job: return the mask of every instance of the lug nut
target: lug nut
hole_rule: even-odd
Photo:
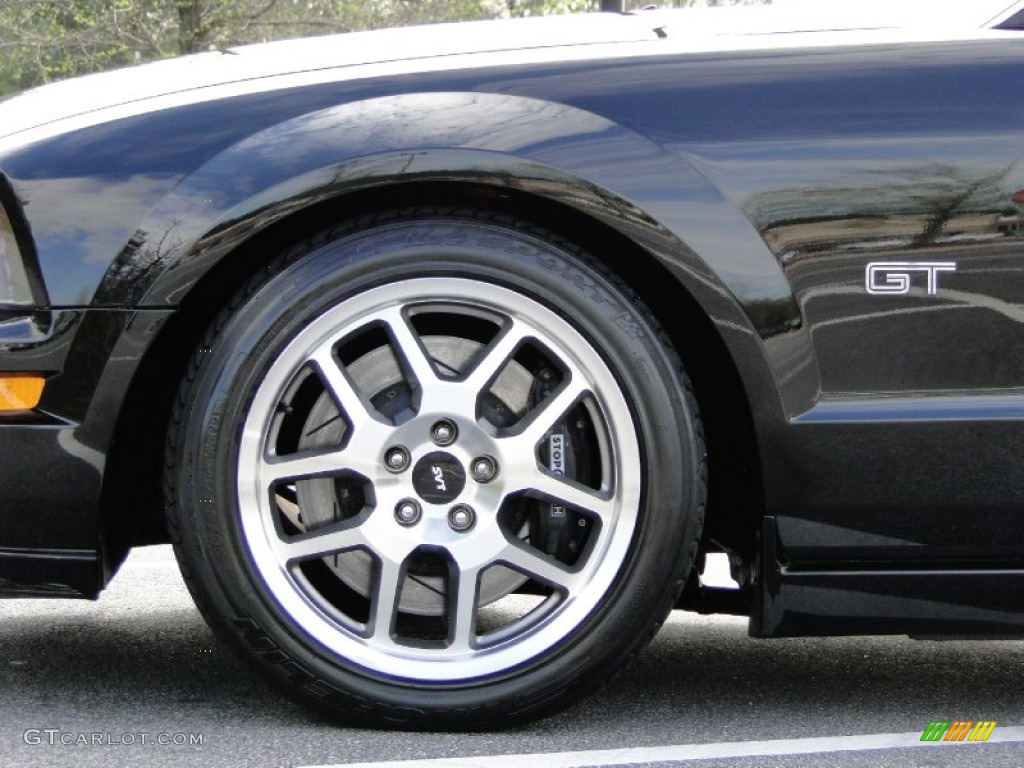
[[[474,510],[467,505],[460,504],[453,507],[449,510],[448,517],[448,521],[451,529],[457,532],[463,532],[467,531],[473,527],[476,520],[476,516]]]
[[[431,430],[431,437],[434,443],[439,446],[446,446],[455,442],[457,435],[457,429],[454,423],[448,420],[440,420],[434,424]]]
[[[474,480],[480,483],[486,483],[492,480],[497,474],[498,468],[494,459],[489,456],[482,456],[473,460],[471,464],[471,474]]]
[[[389,471],[397,473],[404,471],[409,466],[410,460],[410,455],[408,450],[403,446],[400,445],[389,448],[385,455],[385,466]]]
[[[403,499],[396,504],[395,511],[395,517],[398,523],[404,526],[410,526],[414,525],[420,520],[422,513],[421,507],[418,502],[412,499]]]

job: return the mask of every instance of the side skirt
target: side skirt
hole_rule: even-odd
[[[972,568],[884,569],[875,564],[860,570],[853,564],[826,570],[794,569],[780,563],[776,550],[775,518],[765,517],[762,534],[764,559],[759,574],[761,582],[749,627],[751,637],[774,637],[902,634],[920,636],[1024,637],[1024,568]]]
[[[42,597],[95,599],[98,594],[98,583],[99,561],[97,552],[86,550],[22,550],[0,549],[0,597],[13,598]]]

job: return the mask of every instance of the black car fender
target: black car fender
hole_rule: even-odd
[[[801,331],[799,309],[780,265],[749,220],[690,163],[651,140],[595,114],[569,106],[518,96],[472,93],[428,93],[384,97],[342,105],[293,118],[256,133],[228,147],[179,182],[138,226],[143,236],[126,248],[111,266],[94,299],[98,305],[176,306],[216,263],[278,222],[324,201],[341,201],[341,208],[361,193],[409,184],[439,182],[475,184],[523,192],[541,200],[568,205],[625,236],[671,272],[711,319],[739,365],[758,413],[775,416],[807,410],[818,390],[814,366],[805,366],[812,378],[787,375],[788,361],[812,355],[809,340]],[[785,334],[785,350],[763,341]],[[124,269],[133,271],[138,279],[123,281]]]

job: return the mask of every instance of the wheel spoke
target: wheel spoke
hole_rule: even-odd
[[[454,599],[450,599],[451,647],[458,649],[471,649],[475,635],[475,627],[477,612],[477,597],[479,582],[479,569],[471,569],[464,571],[457,571],[453,576],[456,583],[452,592]]]
[[[465,386],[476,395],[477,399],[482,395],[485,389],[499,373],[518,348],[524,339],[528,337],[528,328],[522,323],[512,320],[500,335],[493,340],[483,352],[479,362],[465,380]]]
[[[393,626],[396,615],[401,593],[401,585],[404,574],[402,564],[381,556],[378,561],[377,582],[372,603],[371,635],[377,641],[391,644],[393,633]]]
[[[590,389],[584,377],[577,371],[573,371],[569,380],[549,399],[541,403],[531,415],[531,419],[525,428],[517,435],[511,439],[523,444],[520,449],[533,456],[537,445],[544,436],[548,432],[563,419],[565,415]]]
[[[366,545],[366,540],[360,527],[351,525],[341,529],[335,528],[315,531],[280,541],[278,547],[279,553],[286,564],[323,557],[347,550]]]
[[[532,551],[523,547],[509,543],[505,548],[500,557],[501,561],[568,593],[573,591],[578,577],[556,561],[536,551]]]
[[[323,346],[311,356],[310,361],[316,368],[323,382],[339,408],[348,419],[354,428],[367,421],[373,419],[373,409],[358,391],[335,360],[330,346]]]
[[[589,512],[603,519],[608,519],[614,514],[615,503],[604,493],[586,487],[560,476],[545,473],[538,469],[534,477],[527,481],[521,490],[537,492],[545,496],[580,510]]]
[[[303,453],[262,460],[260,467],[260,478],[261,488],[268,489],[274,484],[283,480],[312,478],[338,474],[345,471],[355,472],[366,477],[372,477],[378,467],[367,458],[357,455],[352,451],[331,449],[331,450]]]
[[[388,326],[391,336],[396,347],[395,352],[416,380],[421,390],[425,390],[439,379],[428,352],[423,346],[419,337],[400,308],[394,308],[382,314],[380,319]]]

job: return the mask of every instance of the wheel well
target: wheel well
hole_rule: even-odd
[[[387,209],[455,207],[471,212],[482,209],[527,220],[572,241],[602,260],[632,287],[660,321],[681,356],[691,379],[704,421],[709,462],[709,500],[701,552],[725,550],[747,565],[753,561],[761,503],[757,447],[748,401],[739,374],[718,333],[701,308],[658,261],[620,232],[569,206],[522,192],[476,184],[420,182],[357,193],[313,206],[272,225],[219,261],[188,293],[147,352],[135,376],[120,415],[111,446],[102,504],[104,548],[108,574],[113,572],[131,545],[167,542],[163,511],[162,484],[166,427],[180,379],[208,326],[236,290],[274,257],[311,233],[348,219]]]

